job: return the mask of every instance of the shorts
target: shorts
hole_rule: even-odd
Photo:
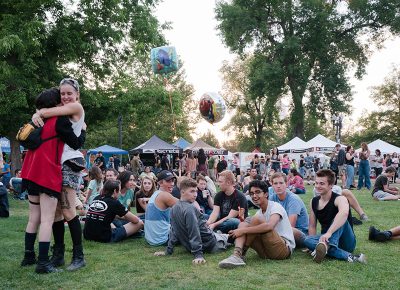
[[[306,168],[305,178],[306,177],[312,177],[316,174],[315,173],[313,168]]]
[[[379,200],[384,200],[385,197],[388,197],[393,195],[387,192],[385,192],[381,190],[380,190],[378,191],[374,193],[373,192],[373,197]]]
[[[275,230],[262,234],[258,234],[253,241],[250,246],[252,248],[256,251],[259,257],[266,259],[270,259],[279,260],[286,259],[290,257],[292,252],[288,245],[286,244],[285,240],[281,237],[279,235]]]
[[[211,248],[210,253],[217,253],[226,250],[228,245],[228,234],[224,234],[220,232],[213,232],[214,235],[216,239],[216,243],[212,249]]]
[[[28,195],[37,196],[38,196],[42,193],[44,193],[50,196],[55,198],[60,199],[60,192],[54,191],[45,187],[39,185],[29,180],[23,179],[22,182],[22,189],[27,191],[28,193]]]
[[[62,180],[63,178],[62,185],[65,187],[69,187],[77,191],[79,191],[80,187],[80,172],[74,172],[67,164],[63,163],[62,168]]]
[[[339,176],[346,175],[346,165],[339,165],[338,168],[338,174]]]
[[[125,229],[122,225],[122,227],[113,228],[112,231],[111,235],[111,239],[110,242],[118,242],[123,240],[127,238],[127,234]]]

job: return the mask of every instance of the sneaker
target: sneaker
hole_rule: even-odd
[[[362,221],[356,218],[357,217],[352,217],[352,221],[353,225],[362,225]]]
[[[391,236],[390,232],[388,231],[380,231],[382,232],[378,232],[375,237],[375,241],[381,242],[385,242],[389,240],[390,240]]]
[[[233,268],[237,267],[244,266],[246,265],[242,258],[239,257],[235,255],[231,255],[231,256],[223,260],[218,264],[220,268]]]
[[[364,213],[360,216],[361,221],[365,221],[363,222],[369,221],[369,220],[368,216]]]
[[[349,189],[355,189],[356,187],[352,185],[351,185]]]
[[[376,237],[376,236],[380,231],[373,226],[372,225],[369,229],[369,234],[368,239],[372,241],[375,241]]]
[[[322,242],[319,242],[316,247],[315,250],[315,254],[313,260],[317,263],[321,263],[322,261],[325,257],[327,253],[328,248],[326,244]]]
[[[354,263],[355,262],[366,264],[367,262],[366,256],[363,254],[359,254],[361,255],[350,255],[348,258],[348,262]]]

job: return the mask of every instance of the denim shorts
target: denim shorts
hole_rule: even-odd
[[[385,192],[381,190],[378,191],[376,191],[373,195],[373,197],[379,200],[384,200],[385,197],[389,197],[393,195],[387,192]]]
[[[62,179],[63,177],[62,185],[66,187],[69,187],[77,191],[81,190],[80,189],[80,172],[74,172],[67,164],[63,163],[62,168]]]
[[[118,242],[123,240],[126,239],[127,235],[125,228],[123,226],[121,227],[113,228],[112,231],[111,238],[110,242]]]

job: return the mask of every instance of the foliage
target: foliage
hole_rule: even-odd
[[[205,134],[201,135],[199,139],[200,139],[209,145],[210,145],[216,148],[220,148],[220,144],[218,140],[215,136],[211,131],[207,131]]]
[[[372,87],[371,96],[377,106],[374,111],[361,117],[358,121],[358,125],[362,128],[348,137],[350,144],[360,145],[363,142],[371,142],[380,139],[397,146],[400,146],[400,68],[393,68],[382,84],[378,86]]]
[[[305,116],[309,114],[323,120],[331,114],[341,112],[349,113],[348,103],[351,99],[351,92],[347,73],[351,68],[355,68],[355,76],[360,77],[365,73],[370,44],[378,44],[391,34],[398,34],[400,30],[400,2],[396,0],[378,1],[369,0],[361,1],[340,1],[310,0],[301,1],[285,0],[281,1],[267,0],[254,1],[234,0],[232,1],[219,1],[216,10],[216,17],[220,22],[218,27],[225,44],[234,52],[244,55],[252,50],[257,59],[257,65],[253,67],[249,75],[258,75],[259,82],[258,90],[271,93],[287,93],[291,98],[293,107],[290,118],[290,127],[294,136],[304,138]]]
[[[100,120],[104,117],[109,101],[108,88],[112,85],[109,76],[116,73],[124,64],[147,54],[151,47],[165,43],[158,20],[151,13],[158,0],[121,0],[105,1],[73,0],[69,1],[55,0],[9,1],[1,1],[0,28],[0,104],[1,108],[0,117],[4,121],[0,123],[0,134],[6,136],[11,140],[13,165],[18,165],[20,159],[17,148],[18,144],[15,140],[15,134],[20,125],[30,119],[30,115],[34,112],[33,105],[34,98],[42,89],[57,85],[62,77],[69,75],[79,79],[82,85],[82,98],[90,123]]]
[[[0,220],[0,239],[2,243],[0,259],[6,266],[0,267],[0,275],[2,279],[2,289],[120,289],[135,288],[158,289],[261,289],[269,288],[284,289],[398,289],[398,280],[392,276],[397,273],[398,261],[399,241],[393,241],[383,244],[368,241],[368,227],[373,225],[380,229],[389,229],[400,224],[400,217],[398,213],[398,202],[375,202],[366,189],[354,193],[371,221],[359,226],[353,226],[358,241],[355,253],[366,253],[368,265],[355,264],[331,259],[324,260],[322,264],[316,264],[308,254],[296,249],[290,259],[278,261],[260,259],[251,248],[248,252],[245,267],[232,270],[218,269],[218,262],[232,254],[233,248],[218,254],[205,253],[206,265],[192,265],[193,255],[184,250],[183,246],[177,246],[172,256],[164,257],[155,257],[153,253],[164,249],[161,247],[151,247],[143,239],[129,239],[119,243],[107,244],[83,241],[86,262],[88,266],[78,271],[72,272],[66,271],[57,274],[35,275],[33,266],[21,268],[19,264],[23,257],[24,245],[24,233],[28,217],[28,202],[10,200],[10,218]],[[70,261],[72,254],[72,244],[67,230],[66,234],[66,261]],[[312,193],[312,186],[306,186],[308,193],[300,196],[308,208]],[[256,212],[252,209],[251,214]]]

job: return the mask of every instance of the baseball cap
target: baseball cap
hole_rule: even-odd
[[[172,179],[176,177],[169,171],[167,170],[162,170],[157,176],[158,181],[164,180],[168,180],[167,181]]]

